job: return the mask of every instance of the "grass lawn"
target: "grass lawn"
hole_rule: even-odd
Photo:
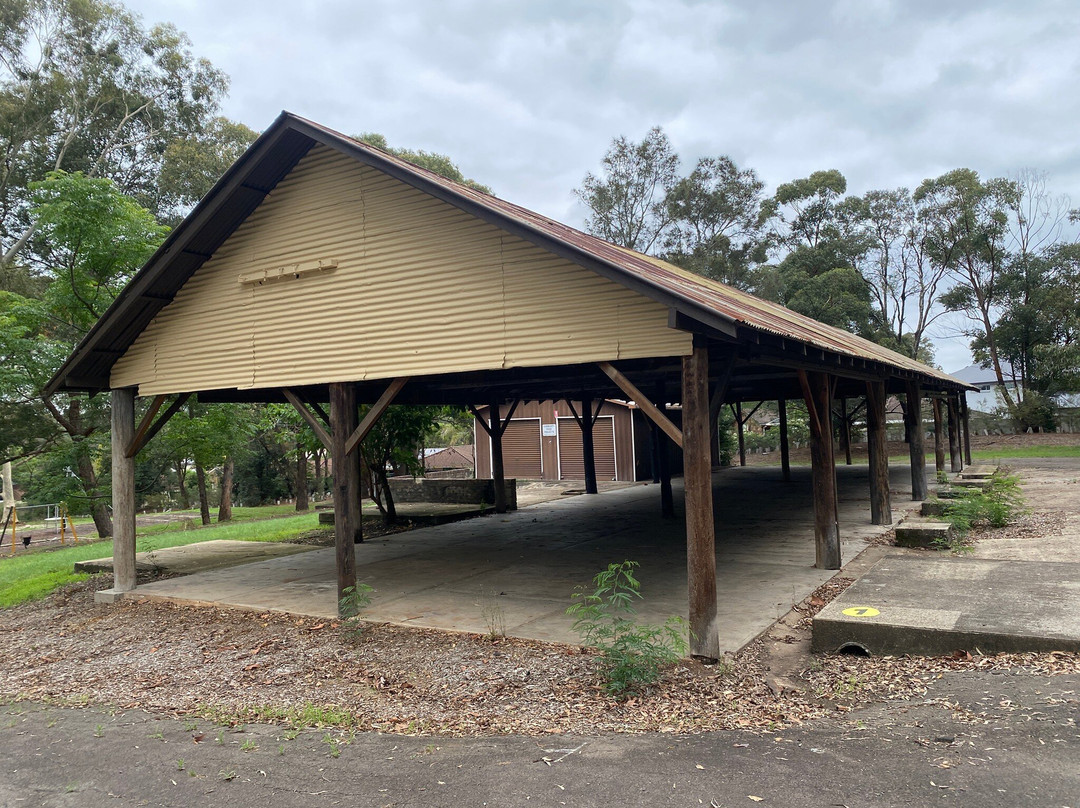
[[[112,556],[112,540],[82,544],[57,550],[29,553],[12,558],[0,556],[0,609],[45,596],[61,585],[87,578],[87,574],[77,574],[72,570],[76,561]],[[140,530],[136,542],[137,553],[163,548],[224,539],[273,542],[285,541],[317,528],[317,518],[314,512],[303,514],[274,518],[255,519],[248,513],[246,522],[217,524],[193,530],[184,530],[181,523],[173,523],[168,530],[161,530],[166,526],[156,525]],[[239,509],[269,515],[264,508]],[[295,513],[291,505],[286,512]]]

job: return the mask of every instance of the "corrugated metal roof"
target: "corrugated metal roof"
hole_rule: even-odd
[[[283,113],[246,152],[136,276],[50,382],[47,389],[106,389],[111,365],[174,293],[316,141],[341,150],[392,176],[545,247],[731,335],[740,326],[838,355],[878,363],[937,387],[963,388],[969,385],[942,372],[862,338],[718,282],[694,274],[652,256],[622,248],[517,205],[457,183],[345,135],[289,113]]]

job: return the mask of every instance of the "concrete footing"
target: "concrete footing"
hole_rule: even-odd
[[[114,604],[123,599],[129,592],[121,592],[114,589],[108,589],[104,590],[99,590],[94,592],[94,602],[102,604]]]

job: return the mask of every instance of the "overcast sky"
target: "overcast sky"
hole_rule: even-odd
[[[147,23],[170,21],[191,36],[194,51],[231,75],[232,89],[224,113],[260,131],[284,108],[349,134],[380,132],[394,145],[447,153],[471,177],[490,186],[500,196],[580,228],[585,214],[571,193],[619,133],[638,140],[655,124],[664,127],[688,167],[700,156],[724,154],[757,171],[770,187],[820,169],[837,168],[848,178],[850,193],[909,185],[963,165],[991,177],[1031,166],[1049,172],[1051,189],[1080,199],[1080,15],[1074,2],[967,2],[899,0],[696,2],[685,0],[621,2],[598,0],[422,0],[353,2],[338,0],[124,0]],[[938,360],[949,371],[969,362],[965,347],[941,333]]]

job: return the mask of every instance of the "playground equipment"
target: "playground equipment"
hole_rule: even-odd
[[[54,503],[42,505],[19,505],[9,508],[0,528],[0,547],[4,542],[10,524],[10,551],[13,556],[16,551],[17,532],[21,521],[24,530],[32,530],[38,527],[52,529],[54,533],[59,535],[60,544],[66,544],[69,531],[73,545],[79,542],[74,522],[67,508],[61,504]],[[29,547],[30,537],[28,533],[22,538],[23,545]]]

